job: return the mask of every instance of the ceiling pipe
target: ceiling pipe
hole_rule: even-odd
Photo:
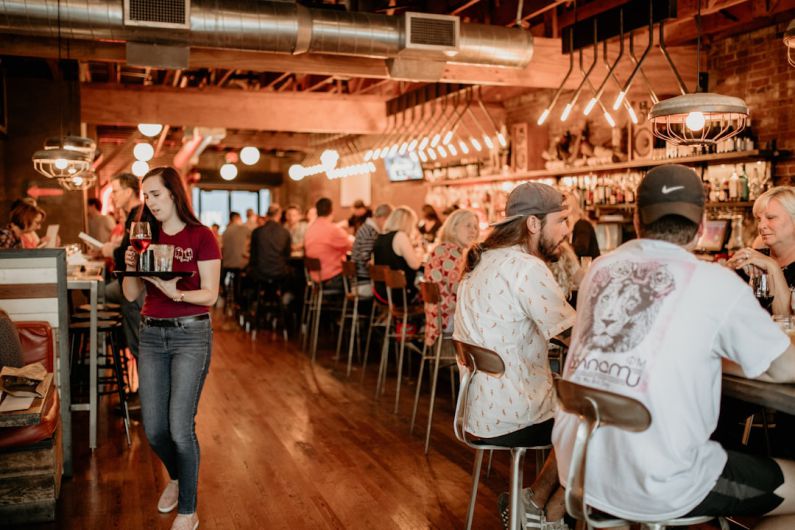
[[[84,0],[61,2],[60,30],[63,37],[68,39],[125,41],[298,54],[313,53],[389,59],[405,56],[406,30],[405,17],[369,13],[307,8],[296,3],[268,1],[244,2],[233,0],[191,0],[189,12],[189,29],[167,29],[124,24],[123,2],[116,0]],[[444,52],[411,50],[412,55],[455,63],[525,67],[533,56],[533,38],[529,32],[493,25],[461,23],[457,50]],[[1,0],[0,5],[0,33],[55,37],[58,33],[58,0]]]

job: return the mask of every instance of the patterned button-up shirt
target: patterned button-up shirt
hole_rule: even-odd
[[[5,227],[0,230],[0,249],[12,249],[23,248],[21,239],[17,237],[10,224]]]

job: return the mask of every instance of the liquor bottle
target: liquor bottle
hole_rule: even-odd
[[[740,180],[735,167],[731,175],[728,180],[728,201],[735,202],[739,200],[740,192],[739,188],[740,186]]]
[[[745,202],[749,200],[750,191],[749,186],[749,180],[748,176],[746,172],[745,163],[742,166],[742,171],[739,176],[739,181],[740,189],[739,187],[740,194],[739,201]]]

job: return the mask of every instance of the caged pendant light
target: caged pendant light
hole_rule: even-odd
[[[749,114],[749,110],[745,102],[739,98],[714,93],[702,92],[702,88],[697,79],[696,93],[688,93],[673,63],[665,50],[663,35],[663,24],[660,23],[660,48],[677,79],[683,94],[657,103],[652,107],[649,116],[654,136],[666,141],[673,145],[703,145],[714,144],[737,135],[745,128]],[[701,1],[699,0],[696,20],[698,32],[697,51],[697,65],[700,69],[701,23]]]
[[[63,136],[63,103],[59,97],[60,136],[56,138],[50,138],[45,141],[44,149],[35,152],[32,158],[33,165],[35,170],[46,177],[59,179],[77,177],[90,170],[96,146],[95,142],[88,138],[77,136]],[[60,0],[57,5],[58,57],[58,64],[61,65],[61,12]]]
[[[787,56],[789,65],[795,67],[795,57],[792,56],[792,50],[795,49],[795,18],[789,22],[789,23],[784,35],[783,41],[785,46],[787,47]]]

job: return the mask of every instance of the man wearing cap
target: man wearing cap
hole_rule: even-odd
[[[549,445],[556,405],[555,394],[547,354],[549,339],[574,325],[575,313],[566,301],[547,265],[560,257],[561,247],[568,235],[567,214],[562,195],[552,187],[538,183],[526,183],[516,187],[508,196],[505,219],[493,225],[494,229],[484,242],[469,252],[466,274],[459,287],[454,326],[454,339],[495,351],[505,361],[505,374],[499,378],[477,373],[470,391],[469,433],[490,444],[511,447]],[[562,521],[564,511],[562,491],[558,488],[554,458],[551,458],[524,497],[525,528],[566,528]],[[504,524],[508,514],[504,494],[499,501]]]
[[[646,432],[632,433],[614,428],[600,430],[590,443],[585,500],[594,508],[632,521],[658,521],[685,516],[708,515],[775,515],[756,528],[795,528],[795,509],[795,463],[728,451],[709,439],[717,424],[721,392],[722,362],[733,374],[779,382],[795,382],[795,348],[754,298],[750,288],[731,271],[719,265],[700,261],[690,251],[700,232],[704,207],[703,183],[692,169],[679,165],[661,165],[648,172],[638,187],[634,223],[639,239],[625,243],[614,252],[596,260],[580,286],[577,314],[563,379],[635,398],[647,406],[653,420]],[[553,437],[561,480],[566,481],[577,428],[577,417],[559,410],[556,416]]]

